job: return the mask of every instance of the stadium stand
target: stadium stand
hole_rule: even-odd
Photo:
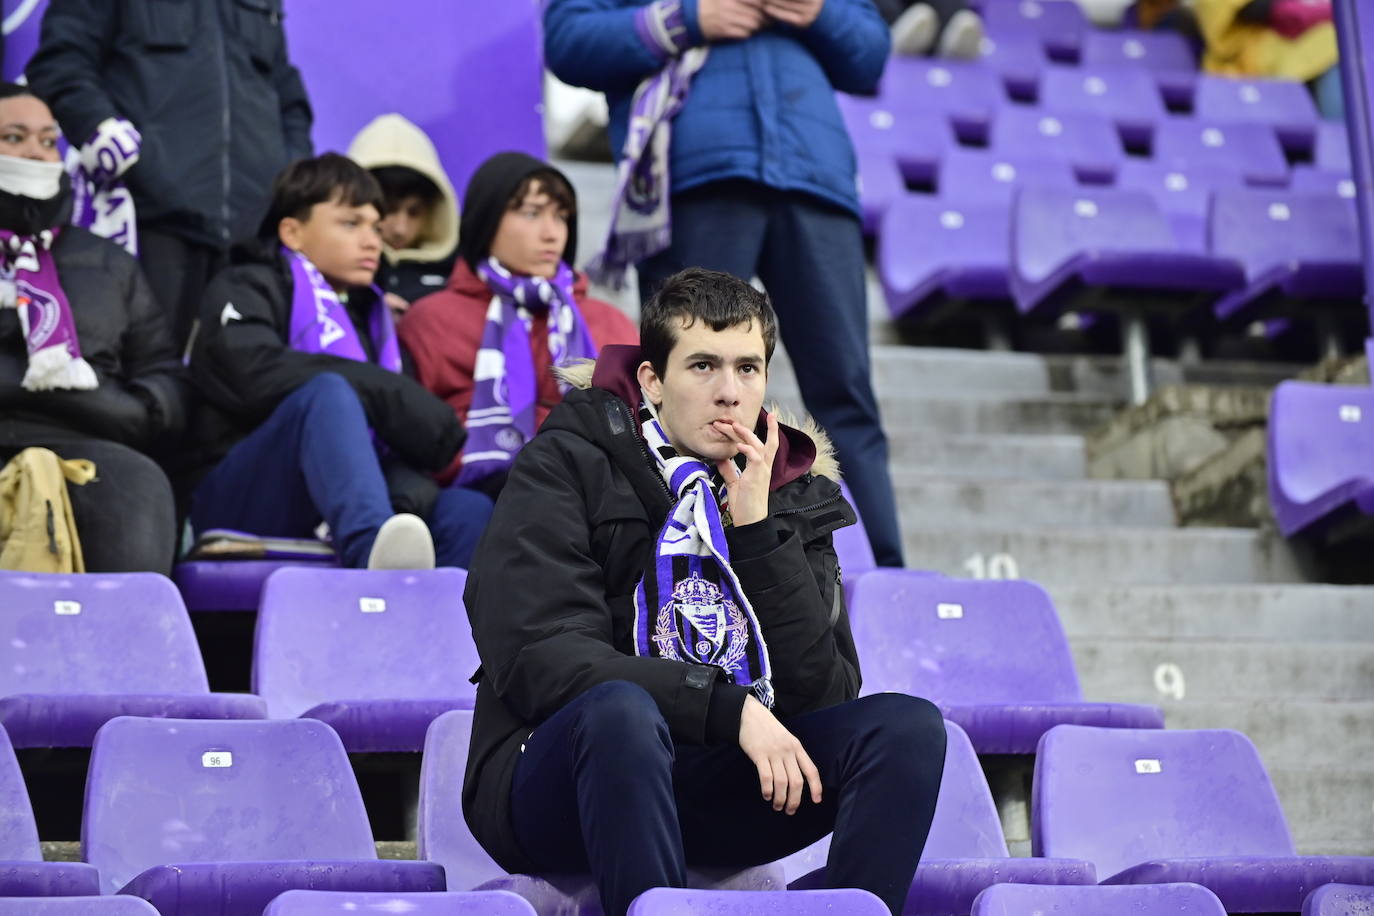
[[[879,899],[866,891],[851,889],[790,892],[772,891],[750,893],[657,888],[640,895],[629,908],[629,916],[693,916],[702,912],[727,916],[826,916],[839,913],[849,916],[884,916],[889,912]]]
[[[1129,911],[1144,916],[1170,916],[1174,914],[1188,913],[1200,916],[1219,916],[1225,911],[1216,896],[1200,885],[1185,883],[1144,886],[1096,886],[1084,887],[999,884],[984,891],[974,902],[971,916],[1021,916],[1028,913],[1055,912],[1069,912],[1083,915]]]
[[[1343,884],[1328,884],[1317,888],[1303,901],[1302,916],[1359,916],[1374,907],[1374,887]]]
[[[0,898],[0,916],[157,916],[158,911],[150,904],[138,898],[123,896],[104,897],[74,897],[40,898],[26,897]]]
[[[99,879],[95,867],[79,862],[49,862],[42,859],[39,837],[22,774],[8,735],[0,727],[0,904],[7,898],[51,897],[95,895],[99,893]],[[10,909],[14,913],[31,911]]]
[[[506,891],[466,892],[436,892],[407,894],[359,893],[299,890],[291,890],[276,897],[264,912],[262,916],[335,916],[339,914],[390,914],[403,913],[409,916],[534,916],[535,910],[522,897]]]

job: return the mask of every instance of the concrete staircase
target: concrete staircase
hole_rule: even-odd
[[[888,432],[908,566],[956,576],[1034,579],[1048,587],[1060,611],[1088,699],[1160,703],[1172,728],[1239,728],[1255,741],[1277,787],[1301,853],[1374,855],[1374,588],[1319,585],[1312,556],[1270,532],[1248,529],[1178,528],[1167,486],[1163,481],[1100,481],[1086,478],[1083,434],[1112,416],[1126,399],[1120,359],[899,347],[872,275],[869,296],[875,382]],[[1291,367],[1218,361],[1191,366],[1156,360],[1155,381],[1268,386],[1293,373]],[[601,245],[614,176],[607,165],[568,164],[567,170],[582,197],[581,259]],[[770,392],[786,406],[800,407],[793,370],[782,352],[771,369]],[[597,290],[636,316],[634,287],[620,292]],[[1025,837],[1012,837],[1014,851],[1026,854]]]

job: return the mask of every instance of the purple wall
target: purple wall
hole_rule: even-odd
[[[415,122],[431,136],[460,195],[473,169],[491,153],[514,148],[542,157],[545,153],[542,123],[542,63],[538,0],[284,0],[289,53],[302,73],[315,110],[314,140],[317,150],[345,150],[356,131],[377,115],[395,110]],[[3,0],[6,30],[5,77],[17,76],[36,47],[41,16],[47,0]]]

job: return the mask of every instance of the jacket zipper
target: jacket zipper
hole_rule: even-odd
[[[833,496],[825,499],[811,506],[797,507],[783,509],[773,513],[773,517],[779,517],[808,512],[815,510],[836,502],[842,498],[842,494],[837,493]]]
[[[666,482],[662,479],[662,475],[657,472],[657,465],[643,437],[634,433],[635,427],[635,418],[628,405],[621,399],[617,398],[617,406],[627,418],[630,431],[634,434],[641,451],[648,462],[650,467],[656,469],[654,476],[670,503],[674,502],[674,497]]]

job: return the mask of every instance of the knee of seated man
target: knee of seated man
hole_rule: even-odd
[[[331,404],[347,403],[358,404],[357,394],[343,376],[334,372],[320,372],[300,386],[296,393],[310,400],[312,404],[326,403]]]
[[[666,724],[652,696],[643,688],[630,682],[619,680],[604,682],[591,688],[584,694],[579,716],[579,732],[595,740],[613,741],[623,750],[623,743],[654,736],[660,726],[666,730]]]
[[[909,751],[925,755],[938,748],[942,761],[946,735],[943,716],[938,707],[928,700],[899,693],[882,693],[863,698],[864,714],[874,729],[874,737],[886,746],[903,752]]]

